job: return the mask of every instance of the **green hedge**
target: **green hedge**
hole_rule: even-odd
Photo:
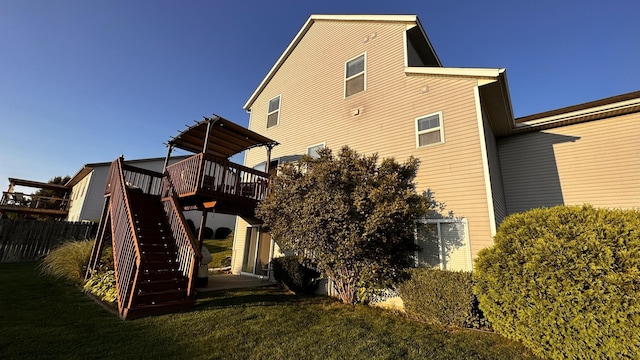
[[[487,323],[477,306],[477,301],[473,293],[473,281],[471,272],[457,272],[434,269],[419,268],[410,270],[411,278],[398,286],[400,296],[403,301],[406,313],[411,317],[419,320],[448,326],[469,327],[488,327]]]
[[[274,258],[272,262],[274,277],[277,281],[285,286],[291,291],[297,294],[309,294],[314,292],[317,287],[317,278],[321,275],[316,271],[311,269],[303,265],[300,261],[297,256],[283,256],[285,257]]]
[[[510,338],[520,340],[537,355],[550,358],[640,358],[640,211],[630,211],[598,209],[588,206],[557,207],[534,210],[510,216],[502,223],[495,238],[494,246],[481,251],[476,262],[476,292],[480,301],[480,306],[496,330]]]

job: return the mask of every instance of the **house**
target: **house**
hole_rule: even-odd
[[[423,249],[417,256],[417,265],[454,270],[473,270],[473,260],[481,249],[489,247],[500,223],[508,214],[540,206],[590,203],[599,207],[640,207],[640,112],[640,91],[521,118],[514,120],[505,68],[455,68],[443,66],[416,15],[311,15],[243,107],[250,113],[249,128],[280,143],[272,152],[270,168],[307,154],[313,156],[322,146],[337,149],[345,144],[364,154],[378,153],[380,158],[393,157],[401,161],[413,156],[422,160],[416,180],[418,192],[431,189],[437,200],[447,205],[442,217],[425,219],[417,228],[417,242]],[[268,276],[268,262],[281,251],[261,225],[237,218],[232,272],[260,276]],[[264,169],[262,152],[250,150],[245,155],[245,166]]]
[[[111,162],[102,162],[100,163],[92,163],[86,164],[67,182],[66,186],[71,188],[71,204],[68,212],[67,221],[98,221],[101,216],[104,204],[105,187],[109,173]],[[235,216],[226,214],[216,214],[210,211],[206,222],[208,227],[214,230],[220,227],[225,227],[233,229],[235,225]],[[152,158],[125,160],[125,164],[152,171],[161,172],[166,158]],[[200,213],[197,211],[186,211],[184,214],[185,218],[191,220],[197,226],[200,221]],[[187,156],[174,156],[169,159],[169,164],[173,164],[189,157]]]

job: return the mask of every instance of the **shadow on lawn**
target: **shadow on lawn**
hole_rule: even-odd
[[[275,286],[268,286],[268,287],[244,289],[240,289],[213,291],[199,294],[196,307],[200,309],[205,307],[210,308],[246,307],[257,306],[274,306],[286,303],[291,304],[300,304],[313,302],[318,297],[294,295],[284,291]]]

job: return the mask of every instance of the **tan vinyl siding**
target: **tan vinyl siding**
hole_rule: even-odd
[[[490,177],[491,188],[494,211],[496,229],[507,214],[506,204],[502,180],[502,174],[496,139],[491,129],[487,119],[483,115],[484,129],[484,133],[487,149],[487,155]]]
[[[402,162],[412,155],[423,160],[416,180],[420,191],[430,188],[435,192],[436,199],[446,203],[445,213],[452,210],[456,216],[467,218],[472,253],[474,257],[481,248],[492,244],[477,117],[473,89],[479,83],[475,78],[426,75],[405,75],[404,70],[404,49],[403,34],[408,24],[317,21],[312,27],[255,101],[251,109],[250,128],[281,143],[273,150],[272,157],[305,153],[307,146],[325,142],[327,147],[337,150],[345,144],[363,154],[378,153],[380,157],[394,157]],[[415,118],[442,111],[444,144],[416,148]],[[366,52],[366,91],[344,98],[344,65],[346,61]],[[268,100],[279,94],[283,94],[279,126],[266,129]],[[256,149],[247,152],[245,164],[251,166],[264,161],[265,150]],[[246,223],[239,221],[237,230],[239,239],[243,239]],[[375,33],[375,38],[365,42],[366,36]]]
[[[588,203],[599,207],[640,208],[640,146],[637,138],[640,133],[640,113],[627,115],[572,125],[500,139],[498,143],[508,212],[512,213],[524,211],[536,207],[562,204],[569,205]]]
[[[241,270],[245,250],[247,229],[248,223],[237,216],[234,234],[234,239],[232,249],[232,261],[231,272],[235,274],[239,274]]]

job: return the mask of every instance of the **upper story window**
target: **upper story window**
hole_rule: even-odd
[[[444,138],[442,122],[442,112],[437,112],[439,113],[432,114],[422,117],[416,119],[416,141],[417,147],[421,147],[434,144],[444,143]]]
[[[345,98],[365,90],[366,86],[366,54],[362,54],[353,59],[346,62],[345,65]]]
[[[307,147],[307,155],[315,159],[319,158],[320,156],[317,152],[325,147],[325,143],[321,143],[319,144],[318,144]]]
[[[280,105],[281,95],[279,95],[269,101],[268,111],[267,118],[267,128],[277,125],[279,122]]]

